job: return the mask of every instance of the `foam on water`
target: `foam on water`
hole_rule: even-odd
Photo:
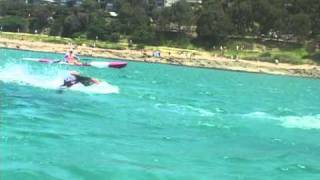
[[[33,71],[32,68],[26,65],[21,65],[7,64],[3,67],[0,67],[0,81],[7,83],[16,83],[22,85],[27,85],[47,89],[58,89],[62,83],[64,78],[69,72],[64,70],[60,70],[57,72],[51,72],[41,73]],[[94,85],[87,87],[80,84],[73,87],[68,90],[78,91],[86,93],[105,94],[114,93],[119,93],[119,88],[110,84],[106,82],[102,82],[98,85]]]
[[[86,93],[104,94],[114,93],[118,93],[119,92],[119,88],[110,84],[106,82],[102,82],[98,84],[100,85],[94,85],[96,84],[89,86],[84,86],[80,84],[74,85],[74,86],[69,89],[71,90],[78,91]]]
[[[316,115],[304,116],[291,116],[281,117],[280,119],[282,127],[283,126],[289,128],[293,128],[310,129],[320,129],[320,114]]]
[[[282,126],[286,128],[292,128],[307,129],[305,130],[312,129],[320,129],[320,114],[311,115],[299,116],[277,116],[264,112],[251,112],[253,113],[244,114],[243,117],[253,119],[255,120],[260,119],[271,120],[276,121]]]
[[[255,112],[249,113],[242,115],[245,117],[257,119],[269,119],[274,117],[271,117],[268,113],[262,112],[258,111],[260,112]]]

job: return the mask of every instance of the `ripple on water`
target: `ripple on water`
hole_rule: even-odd
[[[190,115],[204,117],[214,117],[215,115],[216,114],[207,109],[195,107],[190,105],[174,104],[170,103],[162,104],[158,103],[154,105],[156,107],[154,108],[160,109],[160,110],[183,115]]]
[[[278,170],[284,173],[294,173],[305,172],[317,175],[320,173],[320,167],[318,166],[309,165],[303,164],[286,164],[288,165],[284,165],[277,168],[277,170]]]

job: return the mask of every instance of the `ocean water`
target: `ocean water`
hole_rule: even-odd
[[[45,58],[60,59],[63,55],[59,54],[0,49],[0,180],[59,179],[77,180],[122,179],[184,179],[254,180],[265,179],[316,180],[320,178],[320,80],[292,77],[222,71],[218,70],[193,68],[156,64],[129,62],[125,69],[100,69],[89,67],[78,67],[63,65],[50,65],[21,60],[25,58]],[[76,70],[85,75],[97,78],[103,81],[102,85],[88,88],[79,86],[57,94],[57,88],[69,70]],[[101,61],[104,59],[81,57],[85,60]]]

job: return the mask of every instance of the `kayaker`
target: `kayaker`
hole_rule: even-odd
[[[74,54],[73,50],[71,50],[65,55],[64,59],[66,62],[66,63],[74,65],[81,65],[83,64],[79,61],[80,59]]]
[[[80,75],[80,73],[76,71],[71,71],[67,77],[65,78],[64,79],[64,83],[59,87],[65,87],[69,88],[76,84],[80,83],[85,86],[90,86],[94,84],[99,84],[99,82],[98,80],[93,78],[87,77]]]

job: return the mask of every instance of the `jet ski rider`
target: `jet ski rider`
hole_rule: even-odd
[[[80,83],[85,86],[90,86],[94,84],[99,84],[99,82],[98,80],[93,78],[87,77],[80,75],[80,73],[76,71],[71,71],[67,77],[65,78],[64,79],[64,83],[59,87],[65,87],[69,88],[76,84]]]

